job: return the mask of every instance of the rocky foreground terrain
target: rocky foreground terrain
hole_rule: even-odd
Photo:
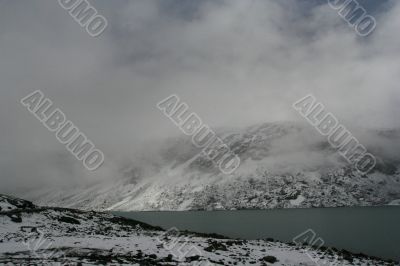
[[[174,228],[167,230],[136,221],[130,220],[105,213],[50,207],[39,207],[27,201],[0,194],[0,265],[195,265],[200,266],[219,265],[313,265],[317,263],[321,265],[396,265],[396,262],[386,261],[360,254],[356,255],[343,250],[339,251],[333,248],[318,248],[302,245],[289,244],[273,241],[272,239],[247,241],[227,238],[219,235],[210,235],[187,232],[181,232]]]

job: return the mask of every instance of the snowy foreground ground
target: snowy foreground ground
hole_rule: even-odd
[[[306,246],[300,246],[267,240],[254,240],[250,241],[229,239],[218,235],[209,235],[186,232],[180,232],[175,229],[165,230],[136,221],[118,217],[105,213],[79,211],[70,209],[38,207],[27,201],[0,195],[0,265],[196,265],[200,266],[213,265],[332,265],[396,265],[396,263],[368,257],[364,255],[356,255],[348,252],[322,248],[318,249]]]

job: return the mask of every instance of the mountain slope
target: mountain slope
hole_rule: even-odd
[[[263,124],[233,131],[221,130],[217,133],[224,141],[241,159],[241,166],[232,175],[225,175],[194,146],[188,138],[170,139],[159,147],[157,151],[148,154],[124,168],[107,182],[69,188],[36,190],[22,193],[25,197],[37,203],[46,205],[70,207],[89,210],[166,210],[276,208],[356,206],[385,205],[400,199],[400,153],[400,130],[361,131],[359,139],[377,159],[377,164],[374,170],[366,175],[362,175],[350,165],[309,125],[284,122]]]

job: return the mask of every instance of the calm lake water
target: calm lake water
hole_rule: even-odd
[[[308,229],[314,230],[317,235],[325,241],[325,246],[332,246],[337,248],[400,261],[400,207],[392,206],[379,207],[332,208],[310,209],[249,210],[235,211],[209,211],[177,212],[114,212],[114,214],[148,223],[152,225],[160,226],[166,229],[173,227],[180,229],[206,233],[216,233],[234,238],[250,239],[273,238],[285,242],[291,242],[293,238]]]

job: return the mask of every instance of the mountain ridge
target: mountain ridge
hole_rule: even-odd
[[[87,210],[114,210],[129,211],[160,210],[216,210],[323,207],[358,206],[376,206],[385,205],[400,199],[400,159],[396,149],[400,147],[400,130],[373,130],[363,133],[360,140],[377,159],[377,164],[374,170],[366,175],[361,174],[332,148],[324,137],[320,135],[309,125],[287,122],[261,124],[234,131],[217,131],[219,136],[241,159],[241,166],[231,175],[223,175],[215,165],[192,144],[190,138],[184,137],[168,141],[154,153],[120,170],[119,177],[112,177],[112,182],[97,183],[91,186],[70,188],[36,190],[23,195],[38,204],[72,207]]]

